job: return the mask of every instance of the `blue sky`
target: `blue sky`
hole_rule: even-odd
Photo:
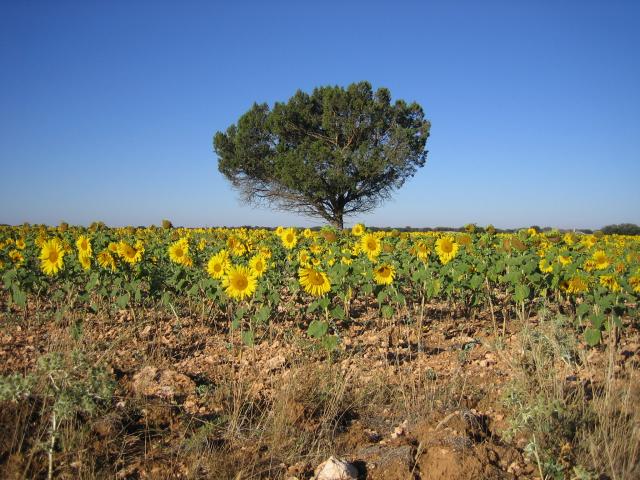
[[[237,120],[255,102],[285,101],[298,89],[310,91],[317,85],[344,85],[361,80],[389,88],[394,98],[420,102],[432,124],[427,164],[389,202],[371,214],[351,219],[378,226],[457,226],[472,222],[507,227],[531,225],[594,228],[612,223],[640,221],[640,3],[635,1],[537,1],[251,2],[31,1],[5,0],[0,3],[0,160],[2,175],[0,223],[88,223],[99,219],[111,225],[149,225],[169,217],[177,226],[319,224],[318,220],[240,205],[237,194],[218,172],[211,136]]]

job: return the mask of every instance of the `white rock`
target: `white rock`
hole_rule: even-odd
[[[314,480],[356,480],[358,477],[358,471],[354,465],[331,456],[329,459],[319,465],[315,470]]]

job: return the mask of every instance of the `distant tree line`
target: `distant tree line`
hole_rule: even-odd
[[[497,228],[490,225],[486,227],[478,226],[474,224],[470,224],[460,227],[441,226],[431,227],[413,227],[409,226],[401,227],[386,227],[366,226],[369,231],[384,231],[395,230],[401,232],[470,232],[483,233],[487,231],[498,233],[514,233],[527,228],[532,228],[539,232],[543,232],[556,231],[561,233],[570,232],[575,232],[589,234],[595,233],[593,229],[557,229],[550,227],[542,227],[535,225],[528,227],[524,227],[505,229]],[[605,234],[634,235],[640,235],[640,226],[630,223],[608,225],[598,230]],[[94,222],[87,228],[92,231],[108,228],[104,222]],[[259,229],[275,230],[275,227],[269,227],[248,225],[237,227],[227,227],[232,228]],[[161,228],[151,224],[151,228],[160,228],[169,229],[174,227],[171,221],[166,219],[162,221]],[[63,231],[69,228],[68,222],[62,222],[57,226]],[[313,231],[319,231],[328,227],[324,226],[314,226],[309,229]],[[0,227],[9,227],[9,224],[0,223]],[[48,225],[40,224],[35,224],[34,227],[42,226],[45,227]],[[21,224],[26,227],[31,226],[28,222]],[[141,225],[135,228],[150,228],[147,226]],[[220,228],[228,228],[224,226]]]
[[[640,235],[640,226],[630,223],[624,223],[620,224],[614,224],[605,226],[601,229],[603,233],[608,234],[633,235]]]

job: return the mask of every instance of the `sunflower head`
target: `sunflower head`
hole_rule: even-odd
[[[303,267],[299,269],[299,281],[305,292],[313,296],[319,297],[330,291],[331,285],[326,273],[316,268],[310,267]]]
[[[222,284],[228,296],[236,300],[241,300],[252,295],[255,291],[257,287],[257,279],[254,273],[248,268],[244,266],[232,266],[227,269],[226,275],[223,278]]]
[[[57,274],[59,270],[63,268],[63,259],[65,252],[63,245],[57,237],[43,242],[39,258],[41,262],[41,270],[47,275],[53,275]]]
[[[436,242],[436,252],[442,264],[446,264],[452,260],[456,255],[460,246],[454,241],[453,237],[449,236],[439,238]]]
[[[380,285],[390,285],[393,281],[395,277],[395,269],[392,265],[384,264],[374,269],[373,273],[376,283]]]
[[[295,230],[292,228],[288,228],[283,231],[281,235],[281,239],[283,246],[287,249],[292,249],[296,246],[297,242],[297,236]]]
[[[374,259],[381,253],[382,249],[382,243],[376,235],[370,233],[362,236],[360,243],[361,251],[367,255],[370,259]]]
[[[210,276],[215,279],[221,279],[229,265],[228,257],[226,251],[222,250],[210,258],[207,265],[207,271]]]

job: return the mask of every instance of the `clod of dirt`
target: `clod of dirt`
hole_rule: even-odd
[[[357,453],[357,458],[363,462],[366,466],[367,480],[405,480],[413,478],[414,448],[410,445],[391,446],[387,445],[372,445],[360,449]]]
[[[160,371],[155,367],[147,366],[134,375],[132,385],[132,389],[135,394],[148,397],[157,397],[171,400],[177,397],[185,397],[194,392],[196,387],[195,382],[185,375],[172,370],[165,369]]]
[[[332,456],[317,467],[314,473],[314,480],[356,480],[358,477],[358,471],[354,465],[345,461],[336,458]]]

